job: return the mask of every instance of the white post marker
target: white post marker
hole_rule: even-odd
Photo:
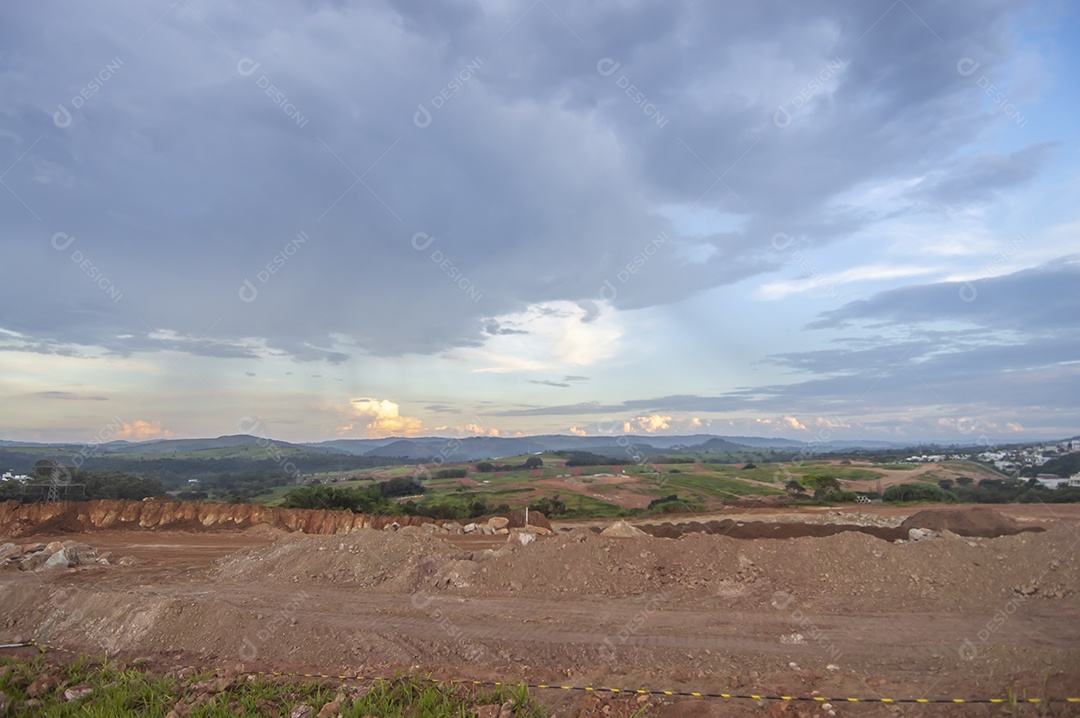
[[[525,509],[525,517],[524,524],[527,528],[528,524],[529,513],[529,509],[528,505]]]

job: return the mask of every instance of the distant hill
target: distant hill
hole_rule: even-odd
[[[312,447],[298,444],[246,435],[228,435],[215,438],[187,439],[166,439],[135,443],[123,441],[112,442],[98,446],[98,453],[105,454],[165,454],[195,452],[229,449],[245,449],[256,446],[265,447],[270,445],[305,452],[313,451]],[[320,450],[324,453],[345,454],[349,452],[327,447]]]
[[[493,437],[467,437],[460,439],[430,438],[400,439],[383,446],[371,449],[362,455],[370,457],[400,457],[418,460],[425,460],[438,456],[443,457],[446,462],[465,461],[473,461],[485,459],[496,459],[523,454],[539,453],[549,449],[544,444],[527,438]]]
[[[719,453],[740,452],[750,450],[758,447],[752,447],[745,444],[735,443],[725,438],[720,437],[716,437],[699,444],[687,447],[686,451],[692,451],[696,453]],[[798,445],[792,448],[799,449]]]

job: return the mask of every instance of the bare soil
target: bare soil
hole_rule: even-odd
[[[1080,506],[994,506],[995,516],[962,509],[952,517],[924,516],[915,523],[942,522],[942,526],[1041,528],[992,539],[946,533],[930,540],[902,544],[853,529],[818,537],[739,538],[719,532],[684,531],[680,538],[610,538],[593,532],[603,521],[554,526],[565,530],[524,547],[501,536],[436,535],[419,526],[393,532],[364,529],[345,535],[300,535],[262,526],[240,531],[201,532],[106,530],[77,536],[100,551],[137,559],[132,565],[35,572],[0,569],[0,643],[27,637],[77,650],[147,658],[164,666],[199,664],[255,670],[391,675],[397,669],[441,676],[573,685],[765,694],[885,697],[1002,697],[1008,688],[1023,696],[1080,696],[1080,561]],[[898,526],[915,508],[862,506],[848,510],[755,509],[674,519],[673,524],[730,520],[734,524],[831,526],[837,521]],[[652,697],[649,716],[831,715],[822,705]],[[625,715],[634,697],[603,709],[610,700],[591,693],[542,693],[557,715]],[[1001,715],[999,706],[915,706],[917,715]],[[834,715],[898,715],[895,705],[832,704]],[[1046,715],[1076,715],[1075,705],[1043,706]],[[71,538],[61,533],[32,540]]]

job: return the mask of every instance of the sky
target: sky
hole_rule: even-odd
[[[1064,438],[1080,433],[1080,14],[1074,3],[977,0],[678,1],[473,0],[85,2],[5,3],[0,19],[0,440],[89,442],[228,435],[257,424],[274,439],[299,441],[396,436],[648,433],[964,442]]]

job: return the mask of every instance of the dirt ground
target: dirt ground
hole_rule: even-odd
[[[991,507],[1023,527],[1045,529],[996,538],[959,537],[946,532],[924,541],[897,543],[854,531],[821,537],[746,539],[692,532],[677,539],[606,537],[594,532],[608,521],[556,523],[559,533],[523,547],[500,536],[436,535],[417,526],[394,532],[365,529],[341,536],[308,536],[259,527],[240,532],[99,531],[75,536],[102,552],[135,558],[132,564],[32,572],[0,568],[0,643],[29,638],[77,650],[148,659],[165,667],[193,664],[258,670],[389,675],[400,669],[446,677],[621,688],[840,697],[929,697],[1080,696],[1080,506],[1009,505]],[[1000,705],[902,706],[651,697],[649,716],[1003,715]],[[682,519],[824,523],[877,521],[897,525],[915,508],[860,506],[847,509],[742,509]],[[557,715],[630,715],[638,699],[577,692],[539,691]],[[1030,715],[1079,715],[1080,706],[1041,706]],[[33,536],[35,542],[72,536]]]

